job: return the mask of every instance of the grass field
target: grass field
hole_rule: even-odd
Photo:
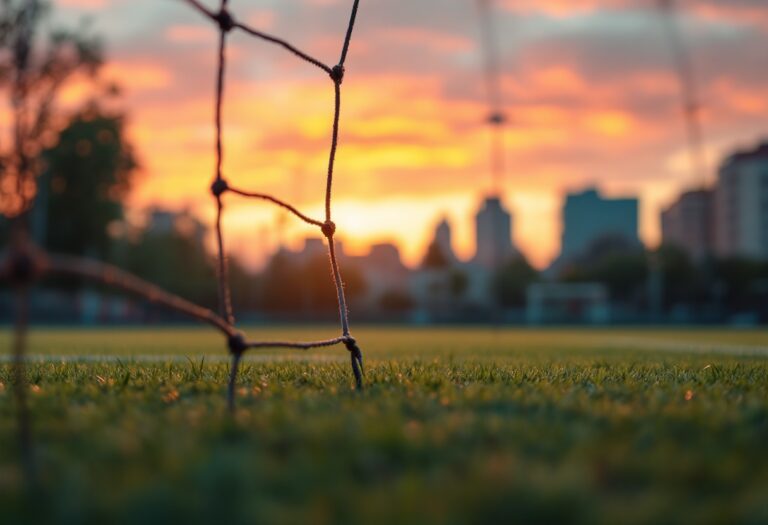
[[[0,513],[1,523],[357,523],[768,523],[768,331],[664,330],[573,330],[361,329],[355,333],[365,352],[367,390],[355,393],[343,347],[307,353],[269,351],[244,362],[234,419],[226,413],[224,396],[227,367],[220,338],[206,329],[114,330],[40,330],[33,333],[30,347],[29,386],[39,483],[27,492],[16,443],[11,377],[8,361],[0,365]],[[333,330],[279,328],[248,331],[256,337],[335,335]],[[9,333],[1,332],[0,345],[7,355]]]

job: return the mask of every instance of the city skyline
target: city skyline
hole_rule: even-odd
[[[508,133],[508,172],[502,197],[515,216],[515,242],[537,267],[544,267],[556,256],[559,248],[558,205],[563,193],[598,184],[608,197],[634,193],[641,199],[640,226],[642,240],[653,247],[660,239],[658,212],[692,184],[679,109],[678,84],[655,11],[645,1],[498,2],[496,16],[500,34],[502,80],[510,122]],[[473,2],[429,2],[414,6],[398,1],[368,3],[371,15],[362,21],[349,60],[350,75],[338,161],[337,222],[350,250],[359,252],[372,242],[397,241],[410,265],[418,261],[435,216],[446,213],[454,224],[455,249],[462,259],[471,256],[474,243],[469,219],[490,187],[478,24]],[[58,17],[73,22],[87,14],[93,31],[105,35],[108,61],[104,77],[117,80],[125,90],[121,104],[128,113],[128,129],[145,170],[128,203],[133,210],[152,205],[193,208],[208,223],[214,212],[206,193],[212,175],[210,81],[215,34],[200,17],[174,2],[103,0],[63,0],[55,3]],[[226,172],[245,186],[290,198],[311,214],[319,212],[329,103],[315,88],[326,80],[286,61],[279,50],[233,38],[225,108]],[[763,94],[768,83],[760,51],[768,42],[768,9],[746,2],[701,2],[681,2],[681,26],[700,81],[710,181],[714,179],[715,162],[726,151],[757,142],[763,134],[768,108]],[[280,34],[325,58],[335,50],[333,19],[348,7],[342,2],[295,1],[250,6],[233,3],[233,11],[259,28]],[[274,229],[275,212],[268,206],[254,208],[228,198],[227,235],[246,261],[257,262],[277,244],[253,238]],[[281,234],[290,243],[297,243],[308,231],[288,220]],[[66,91],[65,102],[73,106],[85,91],[82,85]],[[304,24],[315,17],[329,24]]]
[[[385,239],[355,246],[350,251],[343,236],[338,238],[339,250],[353,257],[367,257],[383,246],[391,247],[406,266],[412,269],[421,268],[432,243],[436,244],[449,262],[464,265],[477,265],[490,269],[519,255],[530,261],[526,253],[515,245],[514,224],[517,217],[497,195],[489,194],[479,201],[474,212],[464,221],[454,221],[445,214],[438,214],[424,225],[430,233],[414,262],[404,258],[400,244]],[[559,265],[583,256],[594,242],[610,238],[626,241],[628,247],[636,243],[646,249],[659,247],[645,244],[638,236],[638,210],[641,202],[634,194],[608,198],[597,186],[587,186],[562,195],[557,213],[562,228],[556,257],[538,270],[557,269]],[[665,243],[684,249],[695,261],[714,254],[726,255],[763,256],[720,246],[716,233],[717,225],[714,212],[715,198],[723,173],[733,169],[734,159],[757,160],[765,164],[768,143],[762,143],[752,148],[734,151],[723,160],[719,173],[719,180],[707,187],[681,191],[670,205],[661,210],[658,218],[662,228],[661,244]],[[177,210],[150,208],[142,212],[143,217],[134,227],[170,229],[171,221],[180,218],[188,222],[191,218],[198,227],[208,229],[188,208]],[[324,253],[322,236],[311,234],[285,242],[278,242],[274,250],[265,254],[265,264],[276,253],[283,250],[307,254]],[[453,239],[456,227],[473,230],[474,235],[470,253],[459,255]],[[753,185],[756,189],[754,206],[766,217],[767,190],[763,189],[768,183],[758,179]],[[768,221],[766,225],[757,234],[768,235]],[[731,236],[719,235],[720,239],[739,237],[732,232]],[[202,238],[210,238],[210,230],[206,235],[198,234]],[[754,168],[749,173],[763,174]],[[263,264],[251,269],[263,269]],[[411,225],[419,229],[422,225]]]

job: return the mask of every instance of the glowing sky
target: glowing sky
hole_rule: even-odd
[[[687,161],[677,81],[652,0],[503,0],[498,3],[497,23],[501,36],[503,83],[511,124],[508,134],[508,172],[503,196],[515,213],[514,240],[536,265],[543,266],[559,251],[559,207],[564,192],[597,183],[608,195],[640,195],[642,236],[650,245],[658,241],[658,211],[682,188],[693,183]],[[476,2],[472,0],[363,0],[347,65],[336,183],[336,223],[349,251],[360,252],[372,241],[398,241],[408,262],[417,262],[439,216],[445,213],[453,223],[456,251],[465,258],[473,253],[472,215],[490,184]],[[59,0],[57,16],[68,21],[91,17],[93,31],[103,34],[110,63],[103,74],[124,86],[123,104],[129,115],[130,133],[144,168],[129,205],[135,210],[152,204],[191,208],[208,221],[214,210],[207,190],[213,173],[212,124],[216,32],[209,22],[178,0]],[[333,92],[330,80],[321,72],[268,44],[235,32],[230,40],[225,116],[226,174],[238,186],[287,198],[311,215],[321,216]],[[719,158],[732,148],[753,144],[768,132],[768,4],[762,0],[683,1],[682,29],[699,77],[711,180]],[[282,36],[331,65],[337,59],[351,0],[232,0],[232,12],[255,27]],[[226,221],[229,243],[245,260],[257,264],[282,235],[290,243],[312,231],[290,218],[276,231],[277,210],[266,204],[228,196]]]

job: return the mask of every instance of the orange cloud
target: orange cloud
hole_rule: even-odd
[[[540,12],[559,17],[563,17],[575,14],[609,8],[618,7],[622,7],[632,3],[627,0],[503,0],[499,2],[502,8],[512,11],[525,12]]]
[[[165,65],[144,61],[121,61],[108,63],[104,66],[101,72],[103,77],[114,81],[123,88],[133,91],[155,90],[166,88],[172,83],[173,75]]]
[[[174,24],[165,29],[165,35],[169,42],[174,43],[207,42],[215,42],[215,33],[208,27],[201,25],[178,24]]]
[[[386,35],[388,39],[397,40],[399,44],[421,46],[426,46],[441,52],[463,52],[470,51],[476,48],[476,43],[472,40],[461,35],[452,35],[444,32],[432,31],[427,29],[414,27],[404,27],[400,28],[386,28]]]
[[[504,185],[505,199],[515,212],[515,239],[535,263],[543,265],[556,254],[559,234],[558,209],[563,191],[598,182],[611,194],[639,193],[643,196],[642,234],[649,243],[658,239],[658,211],[687,180],[684,131],[680,116],[679,85],[663,47],[645,39],[641,50],[608,22],[582,16],[577,28],[568,17],[629,6],[650,8],[653,4],[620,0],[506,0],[504,8],[513,10],[519,30],[502,32],[503,89],[510,121],[505,134],[508,170]],[[430,10],[430,18],[418,19],[419,8],[400,18],[405,5],[392,0],[384,10],[368,16],[363,9],[351,50],[343,90],[341,131],[334,190],[339,231],[351,250],[364,251],[367,242],[397,239],[411,264],[419,260],[437,214],[447,213],[455,226],[456,249],[466,258],[473,252],[472,216],[480,198],[490,185],[487,116],[475,22],[464,14]],[[144,174],[130,201],[135,209],[155,202],[175,207],[189,205],[212,220],[213,209],[208,189],[213,171],[213,97],[216,30],[192,14],[172,18],[118,43],[120,52],[104,72],[125,85],[131,135],[143,160]],[[321,214],[327,164],[333,94],[332,84],[323,72],[299,62],[280,48],[239,35],[230,39],[225,102],[225,172],[232,184],[285,197],[310,214]],[[746,24],[744,7],[691,4],[691,24],[704,19],[691,53],[703,65],[701,98],[705,105],[706,130],[714,145],[713,160],[737,140],[763,132],[768,111],[764,95],[768,80],[739,53],[723,53],[728,63],[711,62],[712,49],[739,49],[739,28],[708,33],[717,16],[721,24]],[[339,56],[343,18],[329,30],[330,13],[346,12],[347,4],[334,0],[308,0],[301,3],[314,23],[297,27],[284,5],[239,13],[252,26],[285,36],[330,63]],[[237,250],[253,264],[275,245],[274,224],[279,212],[270,205],[227,197],[226,229]],[[283,231],[290,243],[313,231],[289,220]],[[72,102],[83,96],[84,86],[72,86],[64,97]],[[762,8],[749,16],[758,21],[768,10]],[[755,39],[754,24],[744,34]]]
[[[695,14],[703,19],[719,23],[727,23],[761,27],[763,30],[768,29],[768,13],[764,7],[760,7],[743,5],[729,5],[725,4],[703,4],[694,6],[694,10]]]
[[[634,132],[634,125],[632,117],[624,113],[617,111],[606,110],[592,113],[587,116],[585,120],[587,129],[601,135],[611,138],[616,138],[625,137]]]
[[[104,8],[109,4],[109,0],[58,0],[56,3],[58,6],[68,8],[91,9],[100,9]]]

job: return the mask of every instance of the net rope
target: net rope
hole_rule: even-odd
[[[353,2],[338,63],[331,67],[279,37],[265,33],[237,20],[229,10],[228,0],[220,0],[217,11],[212,10],[196,0],[181,0],[213,23],[218,30],[217,61],[214,102],[215,150],[215,171],[210,190],[216,206],[215,226],[218,311],[195,304],[110,264],[72,255],[47,253],[30,243],[27,228],[23,225],[13,232],[8,255],[0,266],[0,280],[9,281],[16,290],[16,312],[27,312],[29,287],[33,281],[47,274],[66,275],[101,283],[132,294],[210,325],[224,335],[232,360],[227,391],[228,407],[233,410],[239,364],[244,353],[254,349],[277,348],[306,350],[343,344],[349,353],[351,366],[357,390],[363,389],[363,363],[361,349],[350,332],[348,311],[335,243],[336,227],[332,215],[332,193],[336,156],[339,144],[339,126],[341,110],[341,88],[345,74],[345,66],[359,6],[359,0]],[[300,59],[322,70],[331,80],[334,90],[334,102],[324,201],[324,220],[309,217],[287,202],[268,194],[246,190],[231,186],[224,174],[223,113],[227,58],[227,37],[233,31],[238,31],[281,47]],[[341,336],[329,339],[303,342],[250,340],[237,328],[228,273],[227,254],[222,225],[225,209],[224,198],[227,193],[241,197],[265,201],[282,208],[309,225],[319,228],[327,243],[330,268],[337,296]],[[15,329],[14,355],[20,364],[25,349],[26,315],[19,314]]]

